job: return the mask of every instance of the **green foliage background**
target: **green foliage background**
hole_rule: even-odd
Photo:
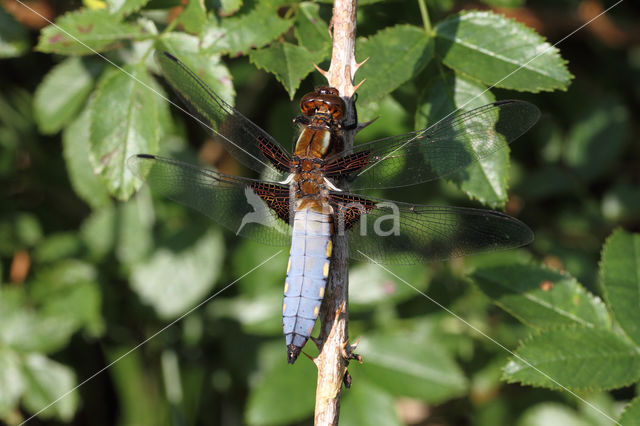
[[[178,10],[179,0],[43,1],[25,3],[37,9],[44,3],[56,25],[38,29],[23,17],[33,13],[16,2],[12,14],[0,8],[0,421],[16,425],[36,414],[34,423],[110,425],[211,424],[312,424],[316,368],[304,356],[293,366],[286,365],[280,318],[286,253],[249,272],[278,250],[239,239],[195,213],[154,195],[126,169],[126,159],[137,152],[155,153],[210,165],[234,174],[248,174],[206,136],[194,121],[166,101],[178,102],[159,76],[152,52],[167,49],[196,71],[213,89],[288,147],[293,138],[297,99],[315,85],[324,84],[312,64],[328,67],[330,4],[281,0],[191,0]],[[359,135],[360,142],[428,126],[458,107],[472,108],[498,99],[521,98],[536,104],[543,113],[539,124],[510,148],[444,181],[378,194],[395,200],[503,209],[527,223],[537,234],[531,247],[426,265],[391,268],[393,275],[371,264],[353,263],[350,270],[350,335],[363,337],[358,350],[365,364],[350,366],[354,387],[343,392],[341,423],[347,425],[385,424],[580,425],[640,424],[640,401],[635,391],[640,377],[640,154],[637,121],[640,97],[640,55],[637,7],[627,0],[593,26],[582,30],[552,50],[546,40],[557,41],[585,22],[585,2],[516,0],[395,2],[359,1],[357,58],[370,58],[355,77],[367,80],[358,92],[359,121],[381,117]],[[231,283],[235,284],[182,319],[182,315]],[[424,297],[421,292],[462,318],[464,323]]]

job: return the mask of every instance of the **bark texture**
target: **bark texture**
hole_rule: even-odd
[[[320,336],[317,342],[320,348],[320,353],[314,361],[318,369],[315,412],[315,425],[338,425],[341,392],[348,361],[343,356],[348,339],[348,243],[346,237],[335,235],[334,240],[334,249],[329,281],[330,292],[323,305]],[[353,122],[355,113],[351,99],[356,89],[353,84],[353,78],[358,66],[355,56],[356,12],[356,0],[335,0],[333,9],[332,26],[333,43],[331,64],[329,70],[324,74],[330,86],[337,88],[347,107],[345,123]],[[345,150],[350,150],[353,145],[353,138],[355,131],[345,131]]]

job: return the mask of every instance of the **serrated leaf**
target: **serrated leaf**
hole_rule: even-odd
[[[640,379],[640,355],[635,347],[619,336],[608,330],[578,327],[570,327],[554,330],[548,330],[531,337],[522,343],[515,353],[519,358],[513,357],[505,367],[503,377],[509,382],[519,382],[523,384],[554,389],[563,389],[560,385],[573,390],[608,390],[629,385]]]
[[[178,22],[183,26],[185,31],[194,34],[199,34],[207,22],[206,9],[203,0],[189,0],[178,18]]]
[[[126,161],[130,156],[140,153],[156,153],[158,149],[157,101],[153,98],[157,95],[149,88],[153,83],[144,66],[126,67],[125,69],[129,74],[119,71],[115,72],[103,80],[91,105],[90,150],[91,154],[90,158],[95,172],[101,175],[110,193],[118,199],[127,200],[143,183],[133,175],[126,165]]]
[[[106,51],[117,47],[125,40],[134,40],[145,36],[144,31],[138,26],[120,21],[119,17],[111,14],[105,9],[82,9],[77,11],[67,13],[56,20],[55,25],[50,25],[42,29],[36,49],[42,52],[69,55],[87,55]]]
[[[640,234],[633,234],[617,229],[607,240],[602,251],[602,258],[600,264],[600,275],[605,298],[615,318],[625,332],[636,344],[640,346],[640,310],[638,304],[640,297]]]
[[[5,58],[18,57],[28,52],[30,44],[27,30],[19,23],[15,20],[13,16],[6,12],[2,6],[0,6],[0,58]]]
[[[185,239],[190,237],[190,241],[175,242],[173,250],[170,246],[160,246],[148,261],[134,266],[130,284],[133,290],[137,293],[144,303],[151,305],[160,317],[167,320],[178,317],[205,297],[214,285],[224,259],[224,245],[222,237],[219,231],[213,229],[200,236],[201,230],[193,228],[179,238]],[[194,239],[194,235],[201,238]]]
[[[109,12],[113,14],[117,14],[121,16],[126,16],[132,13],[136,12],[146,5],[151,0],[106,0],[108,7]]]
[[[358,101],[364,104],[380,98],[389,93],[419,73],[433,57],[434,49],[434,40],[422,30],[416,27],[407,25],[399,25],[381,30],[369,39],[358,39],[356,43],[356,50],[359,61],[370,58],[356,73],[356,81],[367,80],[358,90]]]
[[[458,109],[470,110],[495,101],[495,97],[486,87],[463,76],[450,72],[440,74],[433,79],[419,96],[419,105],[416,113],[415,128],[424,128],[445,118]],[[469,196],[493,208],[503,207],[507,199],[507,194],[509,163],[509,149],[501,149],[493,154],[467,166],[459,172],[446,177],[446,179],[452,181]]]
[[[63,155],[67,169],[71,185],[77,195],[93,208],[103,207],[109,204],[110,198],[105,186],[98,176],[93,172],[93,168],[89,159],[90,153],[90,109],[86,108],[70,125],[65,128],[62,135]]]
[[[636,396],[633,400],[626,405],[622,414],[620,417],[619,421],[622,426],[640,426],[640,397]]]
[[[436,403],[464,394],[467,387],[467,382],[462,372],[453,359],[435,339],[408,333],[368,335],[360,342],[357,352],[363,356],[366,361],[358,370],[358,374],[394,395],[419,398],[427,402]],[[358,379],[354,374],[354,380]]]
[[[609,98],[599,102],[591,107],[581,118],[579,122],[569,132],[565,146],[565,159],[568,165],[584,180],[591,181],[596,179],[613,166],[623,150],[627,137],[629,113],[625,106],[617,99]]]
[[[39,128],[42,133],[51,134],[58,132],[65,125],[74,118],[84,104],[93,87],[95,78],[102,69],[102,63],[94,60],[85,60],[71,57],[52,68],[39,85],[35,92],[34,101],[34,116]]]
[[[39,354],[28,354],[24,361],[24,375],[27,386],[23,398],[24,405],[30,412],[35,413],[40,411],[67,392],[72,391],[67,395],[37,415],[44,419],[54,417],[64,421],[71,421],[78,407],[78,395],[76,390],[71,391],[76,385],[75,373],[68,367],[47,358]]]
[[[211,53],[201,48],[200,41],[197,37],[182,33],[171,32],[162,36],[158,42],[156,47],[158,51],[167,51],[179,59],[189,67],[200,78],[230,105],[234,104],[235,91],[232,82],[232,77],[229,70],[218,54]]]
[[[600,299],[591,294],[572,277],[564,273],[533,265],[511,265],[476,269],[471,276],[477,286],[499,306],[528,326],[540,329],[547,329],[564,325],[577,325],[598,328],[610,328],[611,322],[607,309]]]
[[[471,11],[458,14],[443,21],[436,26],[436,49],[446,65],[488,85],[515,90],[534,92],[566,89],[572,78],[556,48],[551,46],[533,30],[516,21],[488,11]]]
[[[294,28],[295,34],[300,46],[303,46],[310,51],[325,50],[329,48],[331,41],[331,36],[328,30],[328,26],[322,19],[319,14],[319,4],[308,2],[303,2],[298,5],[298,9]]]
[[[282,19],[278,14],[278,9],[286,4],[286,0],[264,0],[254,4],[253,8],[249,12],[237,15],[231,18],[223,19],[219,24],[216,19],[211,19],[204,28],[202,34],[202,42],[203,48],[208,50],[212,53],[227,53],[233,56],[244,54],[251,48],[259,48],[272,41],[290,28],[293,23],[293,19]]]
[[[279,347],[279,352],[283,354],[275,364],[266,367],[259,382],[251,389],[245,411],[245,421],[250,425],[264,425],[287,424],[302,420],[313,413],[315,389],[315,379],[317,372],[315,365],[302,356],[293,369],[284,362],[284,348]],[[282,398],[285,394],[289,398]]]
[[[343,398],[340,405],[340,426],[347,426],[374,425],[383,425],[387,426],[402,425],[396,413],[394,405],[394,398],[383,389],[376,386],[364,380],[358,380],[349,390],[343,392]]]
[[[308,74],[314,70],[313,64],[322,61],[326,55],[326,52],[311,52],[303,47],[284,42],[276,42],[268,47],[257,50],[252,50],[249,54],[250,61],[259,68],[263,69],[275,75],[278,81],[280,81],[289,94],[292,101],[295,93],[301,82]]]
[[[18,354],[6,347],[0,347],[0,418],[4,418],[9,412],[15,408],[25,388],[25,382],[22,371],[21,364]]]

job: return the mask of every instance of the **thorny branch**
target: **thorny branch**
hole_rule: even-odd
[[[345,357],[350,350],[348,343],[348,315],[347,311],[348,299],[348,248],[346,236],[334,235],[334,248],[329,283],[330,292],[323,305],[320,336],[317,342],[321,352],[314,361],[318,369],[318,375],[316,391],[315,425],[334,425],[338,424],[341,391],[348,361]],[[333,40],[331,65],[328,71],[320,70],[327,79],[330,86],[337,88],[347,107],[345,122],[349,123],[354,121],[355,115],[354,106],[351,99],[357,87],[353,85],[353,78],[360,65],[355,61],[356,0],[335,0],[331,24]],[[345,150],[350,150],[353,145],[353,138],[355,131],[344,131]]]

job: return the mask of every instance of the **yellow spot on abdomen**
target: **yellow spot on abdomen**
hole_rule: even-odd
[[[285,280],[284,293],[287,293],[289,285],[290,284],[286,281]]]
[[[326,249],[326,255],[328,258],[331,257],[332,249],[332,242],[333,241],[329,240]]]
[[[289,273],[291,266],[291,258],[289,258],[287,268],[287,273]]]
[[[319,308],[320,307],[316,306],[314,308],[313,314],[314,312],[314,316],[317,316],[319,312]]]
[[[283,315],[285,313],[286,309],[286,303],[283,303]]]
[[[329,262],[325,262],[325,264],[323,266],[323,277],[327,278],[329,273]]]
[[[321,289],[320,287],[319,293],[319,297],[322,298],[324,297],[325,288],[323,286]]]

